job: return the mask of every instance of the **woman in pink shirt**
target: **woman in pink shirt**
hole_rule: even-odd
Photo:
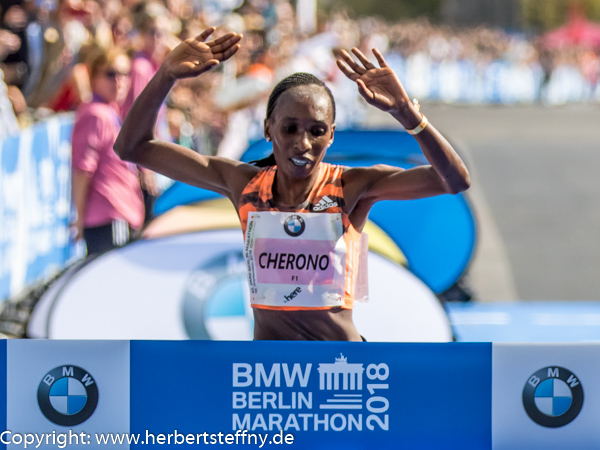
[[[91,102],[84,104],[77,109],[72,142],[72,198],[77,211],[77,218],[74,223],[77,238],[85,238],[88,254],[100,253],[129,242],[132,231],[140,229],[144,218],[144,208],[136,165],[122,161],[112,149],[122,124],[116,104],[127,92],[130,62],[127,56],[120,51],[100,51],[91,58],[90,68],[93,97]]]

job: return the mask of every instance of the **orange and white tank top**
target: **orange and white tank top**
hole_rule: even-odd
[[[251,180],[242,193],[239,205],[239,213],[245,241],[244,250],[248,270],[251,304],[256,308],[284,310],[327,309],[338,307],[352,309],[354,300],[365,300],[366,296],[356,291],[360,272],[366,270],[367,236],[355,230],[349,220],[345,207],[341,178],[343,170],[342,166],[320,163],[318,178],[310,193],[305,207],[293,212],[279,211],[273,200],[272,187],[278,166],[265,167]]]

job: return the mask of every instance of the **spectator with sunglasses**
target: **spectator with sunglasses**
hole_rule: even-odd
[[[90,56],[90,75],[93,97],[91,102],[83,104],[77,109],[72,140],[72,197],[77,213],[77,217],[73,224],[77,239],[83,238],[86,243],[88,255],[102,253],[115,247],[122,246],[130,240],[133,233],[142,227],[144,216],[144,208],[137,167],[120,159],[113,151],[113,145],[121,127],[121,121],[117,104],[126,95],[131,64],[129,58],[120,50],[106,50],[98,48],[94,54]]]

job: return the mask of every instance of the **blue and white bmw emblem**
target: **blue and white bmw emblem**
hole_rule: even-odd
[[[542,368],[533,374],[526,383],[522,393],[524,407],[528,415],[533,421],[542,426],[553,428],[564,426],[573,421],[582,409],[584,397],[582,385],[577,377],[566,368],[555,366]]]
[[[38,388],[38,403],[44,416],[55,424],[65,426],[73,426],[83,423],[94,413],[98,402],[98,390],[96,382],[88,372],[77,366],[66,365],[57,367],[48,372],[42,379]]]
[[[301,235],[304,231],[306,226],[304,219],[300,216],[295,214],[288,217],[284,222],[283,226],[284,230],[289,236],[296,237]]]

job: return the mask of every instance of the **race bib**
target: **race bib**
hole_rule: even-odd
[[[248,270],[251,302],[255,307],[308,308],[329,308],[343,305],[346,259],[346,247],[343,237],[343,230],[341,214],[305,213],[289,213],[274,211],[249,212],[246,232],[245,253]]]

